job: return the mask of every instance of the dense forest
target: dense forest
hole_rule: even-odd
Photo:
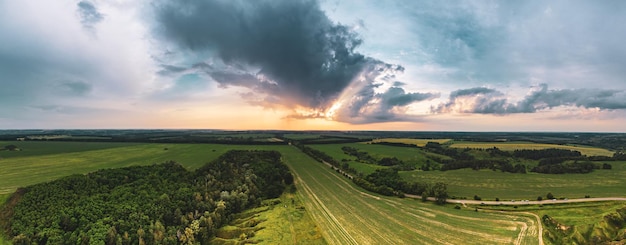
[[[173,161],[156,165],[102,170],[85,175],[73,175],[53,181],[22,188],[15,192],[0,211],[0,223],[6,236],[16,244],[208,244],[218,228],[229,222],[233,215],[246,209],[260,205],[262,199],[278,197],[293,181],[293,177],[281,160],[281,154],[275,151],[231,151],[195,171],[189,171]],[[253,233],[245,237],[254,237]]]

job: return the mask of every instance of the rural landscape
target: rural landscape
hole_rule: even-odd
[[[626,137],[621,134],[581,133],[489,133],[280,131],[148,130],[4,130],[1,135],[3,148],[0,152],[0,183],[2,239],[4,244],[246,244],[538,244],[589,243],[604,244],[624,242],[626,238],[626,159],[622,142]]]
[[[323,245],[472,244],[549,245],[572,244],[626,245],[626,126],[626,1],[542,0],[506,1],[463,0],[451,1],[413,0],[102,0],[0,1],[0,245],[167,245],[304,244]]]

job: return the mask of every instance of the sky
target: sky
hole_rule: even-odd
[[[90,129],[165,128],[246,130],[255,129],[312,130],[499,131],[563,131],[626,132],[626,24],[626,1],[599,1],[532,1],[318,0],[92,0],[22,1],[0,0],[0,129]]]

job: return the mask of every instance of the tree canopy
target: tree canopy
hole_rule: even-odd
[[[207,244],[218,228],[227,223],[234,214],[258,205],[263,199],[277,197],[294,179],[280,159],[280,153],[273,151],[231,151],[212,162],[195,171],[188,171],[175,161],[156,165],[102,170],[85,175],[73,175],[49,182],[30,186],[17,191],[0,211],[3,228],[7,236],[13,239],[13,244],[191,244],[195,242]]]

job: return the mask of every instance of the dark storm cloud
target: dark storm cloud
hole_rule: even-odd
[[[320,8],[318,2],[313,0],[277,1],[264,0],[258,1],[190,1],[161,1],[154,5],[157,22],[156,34],[165,40],[174,43],[182,52],[209,53],[215,54],[227,68],[222,69],[213,67],[202,71],[214,79],[221,87],[236,86],[244,87],[280,100],[272,100],[288,107],[301,106],[321,110],[327,109],[340,93],[356,79],[363,79],[369,81],[373,87],[377,82],[372,77],[360,78],[364,74],[375,74],[380,79],[388,83],[395,75],[383,73],[390,65],[378,60],[364,56],[353,50],[363,42],[350,27],[332,22]],[[399,87],[384,94],[375,94],[371,90],[369,95],[358,97],[353,103],[358,108],[360,104],[368,104],[370,99],[381,99],[385,102],[380,109],[403,106],[422,99],[420,94],[406,93]],[[177,67],[163,65],[162,75],[182,71]],[[404,68],[400,66],[393,66],[394,72],[401,72]],[[395,86],[402,86],[402,82],[396,82]],[[248,69],[242,67],[254,67]]]
[[[104,17],[98,10],[96,6],[92,3],[88,1],[80,1],[77,5],[78,8],[77,11],[81,19],[81,23],[83,27],[89,30],[92,30],[97,23],[101,22],[104,18]]]
[[[463,113],[498,114],[525,113],[532,113],[543,110],[561,106],[571,106],[583,108],[597,108],[603,110],[607,110],[626,109],[626,92],[618,90],[584,89],[573,89],[549,90],[547,84],[541,84],[538,88],[532,91],[520,101],[516,103],[509,103],[502,93],[496,90],[481,87],[469,89],[459,90],[452,92],[448,102],[432,108],[432,112],[439,113],[450,112],[456,110]]]
[[[183,48],[195,51],[214,50],[225,63],[230,64],[243,63],[261,68],[258,73],[277,83],[282,89],[282,96],[289,96],[302,106],[322,107],[347,86],[357,73],[361,71],[367,62],[380,62],[369,59],[358,53],[354,52],[354,48],[361,44],[361,40],[346,26],[335,24],[320,9],[316,1],[292,1],[163,1],[155,5],[160,34]]]

